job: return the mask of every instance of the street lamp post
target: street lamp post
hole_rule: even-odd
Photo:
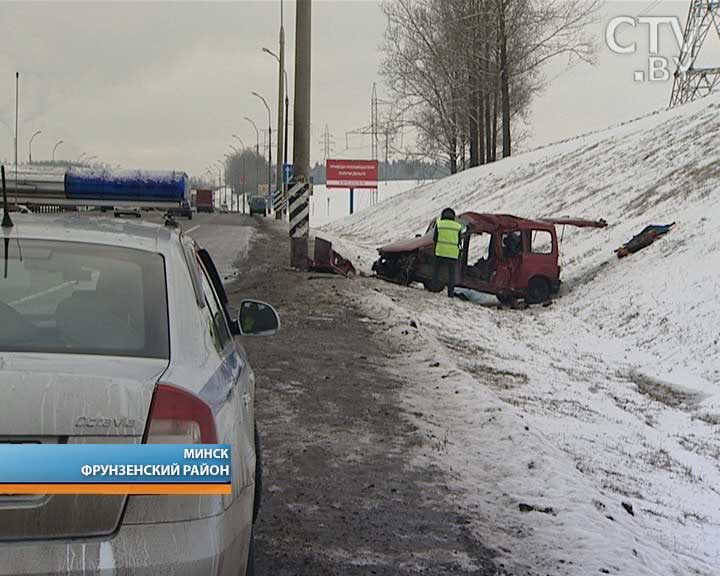
[[[238,135],[234,134],[232,134],[232,137],[238,141],[244,150],[245,146],[246,147],[243,140]]]
[[[228,178],[229,180],[228,173],[230,165],[231,154],[226,152],[224,155],[223,168],[224,166],[224,200],[227,205],[227,196]],[[231,200],[229,204],[229,208],[231,211],[232,203],[232,195]],[[231,191],[232,189],[232,185],[230,185]]]
[[[64,143],[64,141],[63,140],[59,140],[54,146],[52,152],[52,157],[53,163],[55,160],[55,153],[58,147]]]
[[[282,0],[281,1],[281,21],[280,44],[280,57],[271,50],[267,48],[263,48],[263,52],[267,53],[277,60],[280,68],[280,77],[279,81],[280,85],[278,103],[282,102],[284,97],[284,116],[279,103],[278,106],[278,137],[277,156],[278,160],[277,177],[277,182],[281,184],[284,199],[287,203],[287,184],[284,177],[284,167],[287,163],[289,108],[289,103],[287,75],[287,71],[284,65],[284,31],[282,21]],[[280,136],[280,127],[284,125],[284,136]],[[280,159],[282,156],[282,166],[280,166]]]
[[[29,141],[29,164],[32,165],[32,143],[35,137],[41,134],[42,132],[41,130],[37,130],[31,137]]]
[[[242,164],[241,172],[238,177],[236,195],[238,213],[240,211],[239,200],[240,195],[243,194],[243,206],[244,204],[244,180],[246,172],[245,168],[246,164],[246,159],[244,153],[245,145],[241,138],[233,133],[233,138],[237,139],[242,146],[242,150],[230,144],[231,148],[240,159]]]
[[[246,157],[244,151],[246,147],[243,140],[237,135],[233,133],[232,137],[240,143],[242,147],[243,153],[239,153],[242,160],[242,173],[241,178],[239,183],[240,185],[243,201],[242,213],[245,214],[245,204],[246,202],[245,197],[246,191],[245,187],[246,171]],[[259,136],[258,138],[258,147],[259,145]]]
[[[251,123],[255,131],[256,135],[256,159],[255,163],[256,171],[256,186],[260,187],[259,186],[259,174],[258,170],[259,168],[258,161],[260,157],[259,150],[259,132],[255,123],[253,120],[246,116],[244,119]]]
[[[268,147],[268,201],[270,205],[268,210],[272,204],[272,181],[271,183],[272,175],[272,131],[271,127],[272,119],[272,115],[271,110],[265,98],[256,92],[252,92],[252,94],[261,100],[265,107],[268,113],[268,135],[269,133]]]
[[[219,195],[220,193],[222,199],[222,195],[224,189],[223,182],[223,174],[224,166],[223,162],[222,162],[218,160],[216,161],[219,166],[218,170],[219,186]],[[222,204],[222,200],[221,199],[221,205]]]

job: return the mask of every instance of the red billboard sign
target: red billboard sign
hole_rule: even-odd
[[[378,172],[378,164],[377,160],[332,160],[328,159],[326,162],[326,188],[377,188]]]

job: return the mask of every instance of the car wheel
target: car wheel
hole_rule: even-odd
[[[256,457],[255,478],[253,512],[253,524],[255,523],[259,515],[262,495],[262,454],[259,436],[256,425],[254,432],[254,441]]]
[[[510,306],[513,302],[513,297],[511,296],[499,294],[498,293],[497,298],[499,302],[502,306]]]
[[[546,279],[541,277],[533,277],[528,284],[528,291],[526,299],[528,304],[538,304],[546,302],[550,299],[550,286]]]
[[[255,572],[255,556],[254,533],[254,529],[251,529],[250,539],[246,564],[245,576],[254,576]]]
[[[423,280],[423,285],[426,290],[433,293],[438,293],[442,291],[446,286],[441,282],[435,285],[434,286],[431,280]]]

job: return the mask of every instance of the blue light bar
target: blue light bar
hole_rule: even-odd
[[[65,175],[64,184],[66,200],[91,202],[95,201],[129,203],[136,202],[145,205],[154,203],[167,204],[178,204],[189,197],[190,185],[188,175],[182,172],[155,172],[133,171],[85,170],[69,169]]]

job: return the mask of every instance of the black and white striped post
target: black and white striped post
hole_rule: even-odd
[[[285,201],[283,192],[282,187],[280,189],[275,191],[273,195],[273,210],[275,214],[283,214],[285,207]]]
[[[291,264],[298,268],[304,268],[307,257],[307,245],[309,233],[309,200],[310,184],[303,181],[299,181],[291,184],[288,191],[289,232],[292,245]],[[304,250],[297,250],[300,246],[305,246]]]

